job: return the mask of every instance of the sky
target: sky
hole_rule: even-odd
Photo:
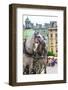
[[[57,21],[57,18],[59,17],[55,16],[40,16],[36,15],[38,16],[32,15],[23,15],[23,20],[25,25],[25,21],[27,17],[28,17],[31,22],[35,24],[38,23],[39,24],[50,23],[50,21]]]

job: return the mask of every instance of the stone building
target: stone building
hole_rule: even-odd
[[[31,23],[31,22],[28,17],[27,17],[25,21],[25,29],[29,29],[33,28],[33,23]]]
[[[48,51],[50,51],[54,53],[56,56],[57,54],[57,22],[53,21],[51,22],[50,23],[50,27],[48,29]]]

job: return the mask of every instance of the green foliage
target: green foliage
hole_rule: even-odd
[[[31,38],[34,32],[32,29],[25,29],[23,32],[23,38]]]
[[[54,51],[48,51],[48,54],[46,55],[50,56],[54,56],[56,55],[52,52]]]

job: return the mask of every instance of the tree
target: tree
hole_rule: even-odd
[[[48,54],[46,55],[50,56],[54,56],[56,55],[52,52],[54,51],[48,51]]]

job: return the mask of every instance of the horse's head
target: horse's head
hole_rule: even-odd
[[[46,49],[45,51],[46,44],[44,39],[42,35],[38,33],[36,34],[35,34],[33,47],[34,56],[36,57],[36,56],[44,58],[42,57],[45,57]]]

